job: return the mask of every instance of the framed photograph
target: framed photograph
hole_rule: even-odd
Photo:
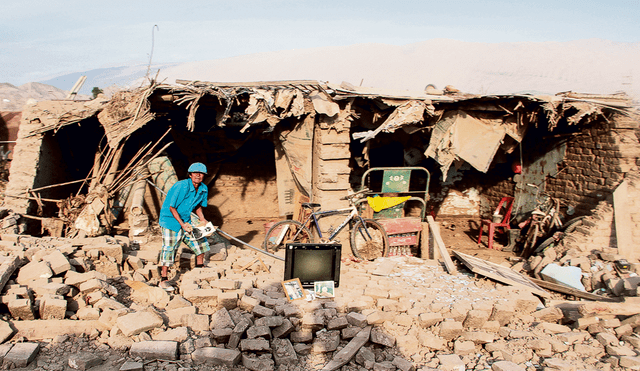
[[[315,281],[314,284],[314,293],[317,298],[331,298],[335,297],[334,281]]]
[[[301,282],[298,277],[290,280],[284,281],[282,283],[283,288],[287,298],[290,301],[302,299],[306,298]]]

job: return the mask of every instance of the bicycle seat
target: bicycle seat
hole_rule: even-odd
[[[321,206],[321,204],[315,203],[303,203],[301,204],[303,208],[311,209],[316,208]]]

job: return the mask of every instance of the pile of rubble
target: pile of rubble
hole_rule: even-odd
[[[203,370],[213,366],[245,368],[251,370],[304,370],[308,369],[341,370],[464,370],[535,370],[540,364],[551,370],[597,370],[640,369],[640,336],[640,315],[631,315],[639,305],[632,301],[622,304],[579,301],[542,301],[526,290],[476,278],[467,273],[447,274],[438,262],[408,257],[397,257],[357,263],[345,259],[334,298],[288,301],[281,286],[283,262],[232,246],[209,259],[205,268],[193,268],[193,255],[183,252],[172,272],[176,290],[170,293],[155,286],[159,278],[157,262],[160,244],[157,240],[133,248],[126,237],[105,237],[75,239],[1,235],[0,246],[4,255],[0,268],[0,282],[4,287],[1,299],[7,309],[0,325],[0,355],[6,367],[24,367],[35,359],[40,370],[85,369],[155,370]]]
[[[541,255],[533,256],[526,261],[515,264],[512,269],[521,272],[525,272],[537,278],[558,282],[577,290],[600,295],[604,298],[611,297],[638,296],[638,286],[640,282],[640,278],[635,270],[639,268],[636,264],[629,264],[625,258],[618,253],[615,240],[614,211],[610,203],[603,201],[594,209],[592,214],[583,218],[571,232],[565,234],[558,242],[551,245]]]

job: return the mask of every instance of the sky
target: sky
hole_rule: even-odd
[[[509,0],[461,0],[363,1],[335,0],[307,1],[303,0],[243,1],[196,0],[192,1],[138,0],[83,1],[69,0],[1,0],[0,5],[0,81],[15,85],[44,80],[64,74],[118,66],[157,64],[210,60],[263,52],[370,43],[406,45],[431,39],[450,39],[480,43],[567,41],[596,38],[623,43],[640,42],[640,0],[541,0],[531,1]]]

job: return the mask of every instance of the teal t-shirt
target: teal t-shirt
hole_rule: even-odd
[[[164,201],[160,212],[159,223],[161,227],[177,232],[181,229],[180,223],[174,217],[169,208],[174,207],[178,212],[183,222],[189,223],[191,220],[191,212],[198,206],[207,207],[208,187],[202,182],[196,190],[191,179],[185,179],[178,182],[171,187]]]

